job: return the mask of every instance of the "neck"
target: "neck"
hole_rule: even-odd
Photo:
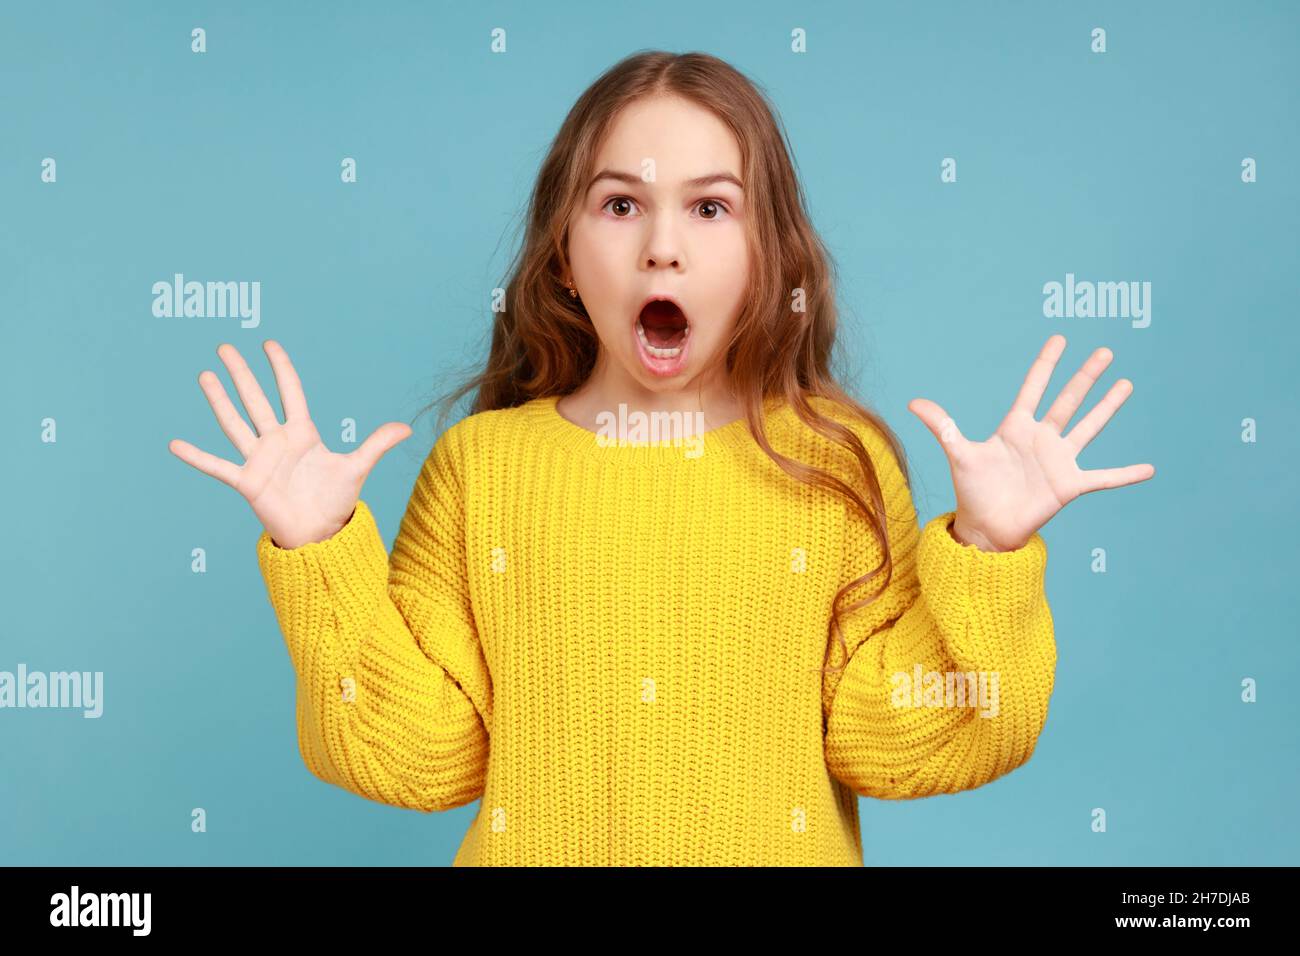
[[[649,388],[627,374],[624,369],[611,367],[602,350],[591,375],[581,386],[558,402],[556,408],[565,418],[590,430],[598,429],[598,418],[603,412],[617,415],[620,405],[626,405],[629,412],[637,411],[649,414],[658,412],[703,413],[706,429],[718,428],[743,416],[743,408],[732,392],[731,384],[724,375],[702,373],[693,378]]]

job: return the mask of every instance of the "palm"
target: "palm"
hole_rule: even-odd
[[[942,407],[925,399],[914,400],[909,407],[939,439],[951,466],[957,501],[957,521],[953,528],[960,538],[996,551],[1019,548],[1068,502],[1088,492],[1130,484],[1150,478],[1155,469],[1148,464],[1109,469],[1081,470],[1075,460],[1083,448],[1096,436],[1133,389],[1127,380],[1120,380],[1068,434],[1061,433],[1112,356],[1108,349],[1098,349],[1066,386],[1041,421],[1033,417],[1066,342],[1063,336],[1052,336],[1032,366],[1014,404],[993,435],[982,443],[965,439]]]
[[[263,525],[269,528],[309,528],[314,521],[320,520],[325,528],[343,525],[353,511],[364,476],[347,455],[333,453],[323,444],[313,423],[309,420],[285,423],[259,437],[234,486],[248,501]]]
[[[227,345],[218,350],[257,431],[253,431],[235,409],[216,374],[204,371],[198,379],[224,432],[246,460],[240,467],[177,439],[168,445],[172,453],[201,471],[228,484],[245,497],[276,543],[287,549],[327,538],[348,522],[369,471],[387,450],[410,434],[408,426],[391,422],[376,430],[356,451],[342,455],[328,451],[311,419],[300,381],[287,355],[278,343],[267,342],[265,347],[272,364],[281,396],[286,421],[280,423],[247,364],[233,347]]]

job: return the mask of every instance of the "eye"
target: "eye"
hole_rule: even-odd
[[[720,212],[724,211],[729,215],[731,210],[721,201],[710,199],[705,199],[697,203],[697,207],[710,207],[715,210],[714,215],[701,215],[707,221],[714,221],[720,218]]]
[[[631,205],[634,201],[628,197],[619,196],[610,198],[602,207],[602,210],[607,209],[611,203],[617,203],[625,205]],[[615,214],[615,218],[629,218],[629,215],[619,214]]]
[[[722,218],[722,214],[730,215],[731,211],[727,204],[719,200],[711,199],[705,199],[696,203],[696,207],[705,210],[711,210],[711,212],[702,212],[700,217],[706,221],[716,221]],[[615,218],[630,218],[631,208],[635,206],[635,201],[625,196],[616,196],[609,199],[601,207],[602,211],[609,209]],[[614,211],[609,208],[616,204],[619,209],[627,208],[629,212]]]

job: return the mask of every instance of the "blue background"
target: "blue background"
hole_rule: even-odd
[[[603,70],[635,49],[704,50],[729,60],[767,89],[788,129],[813,216],[840,267],[844,347],[857,377],[850,384],[897,428],[908,449],[922,521],[953,506],[951,480],[938,442],[904,406],[916,395],[938,400],[976,440],[997,427],[1038,348],[1055,331],[1070,343],[1039,414],[1095,346],[1117,355],[1084,407],[1125,376],[1136,391],[1079,461],[1089,468],[1153,462],[1154,480],[1077,499],[1043,529],[1060,662],[1047,726],[1028,765],[978,791],[900,803],[862,800],[866,864],[1299,864],[1297,727],[1297,326],[1300,7],[1291,3],[746,3],[387,4],[7,3],[0,26],[0,317],[6,361],[0,381],[5,533],[0,669],[104,671],[104,716],[90,721],[74,710],[0,710],[0,862],[15,864],[449,864],[478,804],[431,816],[372,803],[312,778],[296,751],[293,674],[254,556],[260,525],[242,498],[167,452],[176,436],[237,462],[195,380],[208,367],[230,382],[214,351],[225,340],[239,347],[279,408],[261,341],[276,337],[294,358],[325,439],[338,451],[336,422],[354,416],[360,440],[385,421],[405,420],[487,352],[490,290],[501,282],[536,167],[572,101]],[[151,285],[178,272],[192,279],[261,281],[262,325],[244,330],[236,319],[154,318]],[[1152,321],[1044,318],[1042,286],[1070,272],[1080,280],[1152,282]],[[373,472],[363,492],[390,546],[420,464],[436,436],[428,416]],[[358,183],[340,183],[342,157],[357,158]],[[507,54],[489,52],[492,28],[507,29]],[[808,53],[790,52],[792,28],[808,30]],[[58,419],[58,443],[39,441],[44,417]],[[1258,703],[1240,702],[1242,678],[1258,680]],[[207,549],[207,574],[191,573],[191,548]],[[939,163],[957,158],[958,182],[940,183]],[[1095,26],[1107,29],[1108,53],[1089,52]],[[192,27],[206,28],[208,52],[190,52]],[[207,833],[190,832],[191,808],[207,810]],[[1242,158],[1257,159],[1259,182],[1241,182]],[[56,185],[39,180],[45,156],[58,160]],[[1095,547],[1107,549],[1108,574],[1089,570]],[[1240,441],[1244,417],[1258,421],[1258,443]],[[1107,833],[1091,831],[1092,808],[1107,810]]]

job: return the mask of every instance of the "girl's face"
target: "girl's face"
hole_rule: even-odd
[[[749,275],[741,156],[738,143],[729,129],[712,113],[678,96],[657,96],[632,103],[617,116],[597,154],[592,179],[570,222],[568,251],[574,285],[594,325],[601,344],[595,375],[605,375],[604,385],[624,394],[672,392],[706,384],[700,374],[725,348],[742,306]],[[660,306],[642,307],[653,296],[671,296],[685,314]]]

